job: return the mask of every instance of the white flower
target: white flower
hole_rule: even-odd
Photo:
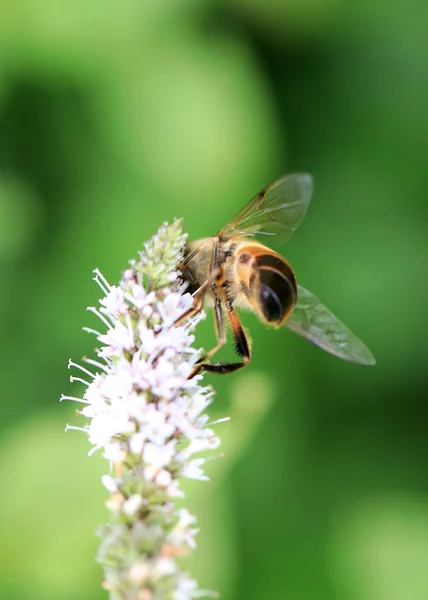
[[[110,475],[103,475],[102,477],[102,481],[103,485],[107,488],[107,490],[113,493],[118,491],[118,487],[120,482],[120,479],[111,477]]]
[[[139,510],[143,504],[143,500],[139,494],[132,494],[123,504],[122,510],[127,516],[131,516],[135,514]]]
[[[142,583],[146,581],[149,577],[151,573],[151,568],[146,562],[140,561],[141,562],[134,563],[131,567],[129,571],[129,576],[131,581],[137,585]]]
[[[170,484],[172,480],[172,476],[170,472],[165,470],[166,469],[161,469],[156,476],[155,481],[158,485],[164,488],[167,488]]]
[[[171,481],[170,485],[168,485],[167,492],[168,496],[172,498],[175,497],[180,498],[184,498],[184,494],[180,488],[178,480],[175,479]]]
[[[129,311],[129,307],[125,300],[125,294],[122,288],[115,286],[111,286],[108,292],[105,297],[100,300],[100,303],[104,309],[100,309],[104,312],[106,312],[111,315],[126,315]]]
[[[145,434],[141,432],[138,432],[130,436],[129,443],[130,451],[134,454],[141,454],[144,446],[145,438]]]
[[[126,326],[120,322],[117,322],[114,328],[110,329],[106,334],[98,337],[98,340],[109,347],[114,352],[119,352],[123,350],[129,350],[133,348],[135,344],[134,339],[134,333],[130,324]]]
[[[158,574],[163,575],[169,575],[174,574],[177,570],[177,566],[175,562],[170,558],[166,557],[162,557],[157,559],[155,563],[155,568]]]
[[[194,537],[198,530],[188,527],[196,523],[196,519],[186,508],[181,508],[179,511],[179,520],[178,522],[171,532],[168,537],[169,542],[174,546],[180,547],[184,544],[190,548],[196,548]]]
[[[145,289],[141,286],[136,283],[132,283],[130,287],[129,291],[126,295],[126,297],[136,308],[140,310],[154,302],[156,298],[154,292],[147,293]]]
[[[175,453],[175,441],[173,440],[163,445],[159,445],[149,442],[144,445],[143,453],[142,457],[144,462],[155,469],[160,469],[170,464]]]
[[[187,350],[194,340],[194,336],[188,333],[184,327],[164,328],[156,333],[151,329],[148,329],[146,323],[141,323],[139,326],[139,335],[141,340],[143,351],[149,355],[170,349],[174,350],[175,353]]]
[[[146,378],[154,395],[165,398],[169,400],[172,399],[179,389],[187,386],[187,377],[190,373],[191,367],[183,369],[183,365],[181,365],[177,368],[172,361],[163,356],[158,359],[156,366],[146,372]]]
[[[154,444],[160,446],[165,443],[168,438],[175,432],[175,426],[167,421],[165,413],[158,410],[154,404],[148,404],[143,414],[141,414],[140,422],[145,424],[144,430],[147,439]]]
[[[105,503],[106,508],[112,512],[113,513],[119,513],[122,509],[124,501],[124,499],[123,495],[118,492],[117,493],[113,493]]]
[[[112,400],[126,397],[129,394],[133,391],[134,381],[134,376],[131,365],[126,361],[120,361],[110,367],[100,387],[100,392],[104,398]]]
[[[194,593],[197,589],[197,585],[196,581],[190,578],[185,575],[181,575],[178,582],[178,589],[174,592],[173,596],[174,600],[190,600],[194,598]]]
[[[165,326],[168,327],[192,305],[192,298],[190,294],[170,293],[163,302],[159,302],[157,305],[157,309],[162,319]]]
[[[119,442],[112,442],[104,445],[104,449],[103,456],[108,460],[117,464],[124,461],[126,458],[127,454]]]
[[[182,472],[183,477],[191,479],[208,480],[208,477],[204,475],[204,470],[200,467],[205,463],[205,459],[201,458],[194,459],[189,462],[183,467]]]
[[[80,429],[87,432],[93,450],[100,449],[110,464],[110,474],[102,477],[102,484],[111,495],[105,504],[112,514],[112,523],[104,528],[98,557],[104,567],[106,583],[111,594],[119,597],[123,589],[131,591],[132,597],[150,598],[167,597],[177,600],[188,600],[202,594],[195,581],[183,573],[175,558],[184,549],[195,548],[196,520],[185,508],[176,508],[174,498],[184,498],[179,478],[207,479],[203,470],[205,459],[193,455],[217,447],[220,439],[207,426],[208,418],[205,411],[212,400],[212,390],[199,384],[202,376],[192,377],[193,368],[203,352],[192,347],[194,340],[193,330],[202,313],[174,328],[173,323],[192,305],[193,299],[180,282],[177,266],[182,259],[182,251],[186,239],[179,221],[170,226],[164,224],[145,247],[138,260],[131,262],[118,286],[111,286],[98,270],[95,279],[104,293],[99,310],[91,308],[107,329],[105,333],[95,332],[102,346],[97,352],[98,361],[85,359],[98,370],[95,376],[90,370],[70,362],[70,366],[80,369],[90,381],[74,378],[86,384],[83,400],[82,416],[89,421]]]

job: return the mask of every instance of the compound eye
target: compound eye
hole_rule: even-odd
[[[260,268],[260,286],[259,291],[260,307],[264,317],[267,322],[276,325],[281,324],[293,309],[297,296],[295,280],[292,271],[284,272],[265,267]]]
[[[269,286],[265,284],[261,284],[260,289],[260,295],[261,305],[264,315],[266,319],[269,323],[278,323],[282,321],[283,315],[284,313],[282,305],[277,295]]]

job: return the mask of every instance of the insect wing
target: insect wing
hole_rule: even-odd
[[[295,308],[285,324],[291,330],[312,342],[333,355],[348,361],[364,365],[374,365],[376,361],[366,346],[310,292],[298,285],[298,296]]]
[[[272,236],[279,235],[282,241],[288,240],[301,223],[305,215],[311,199],[313,185],[311,174],[290,174],[282,177],[270,184],[260,192],[223,227],[218,234],[219,237],[225,239],[236,236]]]

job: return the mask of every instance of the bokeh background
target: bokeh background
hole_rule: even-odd
[[[71,407],[57,402],[61,392],[79,394],[68,382],[67,360],[91,353],[95,341],[80,329],[95,323],[84,307],[96,304],[99,292],[91,277],[96,266],[113,282],[161,222],[182,216],[192,238],[210,235],[264,185],[286,171],[310,171],[315,177],[315,193],[309,215],[292,241],[281,250],[293,264],[300,282],[313,291],[369,345],[379,364],[367,370],[338,361],[287,331],[268,330],[251,315],[242,317],[254,341],[254,359],[247,369],[227,377],[205,376],[217,389],[214,416],[232,415],[232,422],[218,426],[225,456],[209,464],[211,482],[188,486],[189,506],[198,516],[201,530],[197,555],[184,561],[203,587],[218,590],[224,600],[420,600],[428,598],[428,358],[427,311],[428,5],[420,2],[320,0],[114,0],[85,2],[41,0],[24,0],[0,5],[0,349],[1,363],[0,476],[0,599],[5,600],[95,600],[105,598],[94,556],[98,541],[93,532],[106,517],[100,476],[107,468],[99,456],[87,457],[89,446],[83,434],[63,432],[66,421],[80,424]],[[198,342],[208,348],[214,340],[210,317],[200,327]]]

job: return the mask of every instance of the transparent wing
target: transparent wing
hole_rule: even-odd
[[[364,365],[374,365],[376,361],[366,346],[313,295],[308,291],[298,285],[298,296],[296,305],[285,325],[291,330],[312,342],[333,355],[348,361]]]
[[[270,236],[279,235],[282,241],[288,240],[301,223],[306,213],[311,197],[313,185],[311,174],[290,174],[282,177],[270,184],[260,192],[223,227],[218,234],[222,239],[240,235],[245,236],[257,235],[262,236]]]

